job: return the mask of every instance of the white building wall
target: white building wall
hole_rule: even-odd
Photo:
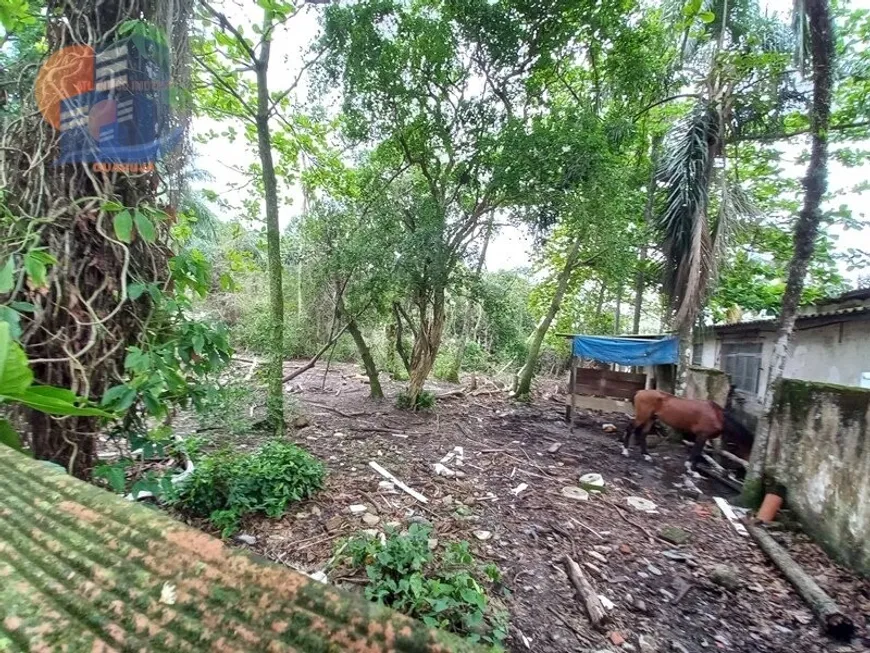
[[[785,366],[784,377],[789,378],[857,387],[861,387],[862,374],[870,373],[870,322],[863,321],[841,323],[812,329],[799,330],[795,335],[790,356]]]
[[[784,372],[785,378],[855,387],[870,387],[870,320],[861,320],[799,330],[793,336],[791,351]],[[705,333],[700,363],[704,367],[722,369],[720,354],[723,343],[762,343],[761,367],[757,393],[752,395],[739,391],[734,394],[732,407],[738,414],[754,422],[762,413],[762,404],[768,383],[776,335],[775,331],[724,333],[711,332]],[[755,428],[755,423],[747,423],[750,427]]]

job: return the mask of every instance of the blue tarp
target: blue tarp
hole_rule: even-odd
[[[594,360],[605,363],[611,363],[628,366],[644,366],[674,364],[678,363],[679,351],[677,337],[668,337],[654,340],[634,338],[621,338],[594,336],[578,336],[573,336],[573,352],[575,356]]]

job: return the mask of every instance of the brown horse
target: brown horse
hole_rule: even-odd
[[[647,436],[656,419],[676,430],[695,435],[695,442],[685,466],[688,472],[697,475],[696,469],[706,442],[721,436],[738,450],[738,456],[748,458],[754,438],[753,434],[715,402],[681,398],[658,390],[641,390],[634,395],[635,417],[626,430],[622,452],[625,457],[629,455],[628,447],[633,433],[645,459],[651,461],[647,448]]]

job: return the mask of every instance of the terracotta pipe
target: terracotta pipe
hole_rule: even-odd
[[[783,502],[783,498],[777,494],[767,493],[757,514],[757,519],[765,523],[773,521],[781,507]]]

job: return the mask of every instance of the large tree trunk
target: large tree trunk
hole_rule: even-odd
[[[640,334],[640,327],[644,292],[646,287],[646,281],[644,267],[647,257],[647,246],[641,246],[639,254],[639,263],[635,281],[635,292],[634,309],[632,334]]]
[[[272,143],[269,119],[271,104],[268,87],[268,72],[271,42],[271,37],[264,38],[257,68],[258,101],[256,122],[259,154],[262,170],[266,212],[267,250],[269,277],[270,311],[269,338],[269,361],[267,371],[267,418],[272,429],[279,435],[284,433],[283,371],[284,353],[284,317],[283,268],[280,251],[280,232],[277,182],[272,153]],[[271,26],[271,14],[267,10],[264,25]]]
[[[336,292],[338,313],[342,320],[347,320],[347,330],[351,335],[362,360],[365,371],[370,383],[370,397],[376,399],[382,399],[384,396],[379,380],[379,375],[378,370],[370,349],[356,321],[355,317],[347,311],[342,295],[342,291],[339,284],[337,284]]]
[[[691,364],[691,360],[693,348],[693,325],[691,322],[684,325],[679,332],[679,360],[677,370],[677,376],[675,380],[675,394],[678,396],[684,396],[688,385],[688,370]]]
[[[365,340],[363,335],[354,319],[350,319],[348,326],[348,331],[353,338],[363,363],[365,371],[370,383],[370,397],[374,399],[382,399],[384,396],[382,388],[379,381],[379,373],[370,349]]]
[[[809,263],[813,255],[821,216],[821,203],[827,188],[828,130],[830,121],[835,35],[829,4],[826,0],[808,0],[806,6],[810,32],[810,43],[812,59],[813,101],[811,116],[811,156],[804,182],[804,203],[794,231],[794,253],[791,261],[776,340],[763,404],[764,417],[759,423],[744,489],[744,499],[751,504],[758,503],[763,495],[763,478],[769,438],[770,414],[778,382],[782,378]]]
[[[106,390],[122,381],[126,348],[137,343],[153,306],[147,295],[130,301],[126,287],[133,279],[163,287],[168,281],[167,225],[157,225],[157,243],[147,244],[138,236],[122,243],[113,232],[113,215],[103,207],[110,200],[128,207],[154,208],[158,190],[168,192],[162,197],[173,198],[175,189],[170,186],[184,153],[166,159],[169,174],[162,177],[155,171],[131,174],[121,171],[96,169],[91,163],[54,164],[59,151],[60,106],[50,86],[82,73],[75,55],[54,59],[54,74],[47,67],[37,89],[57,113],[51,123],[30,104],[23,106],[20,118],[5,125],[0,141],[0,176],[4,180],[5,200],[16,221],[8,221],[4,235],[7,254],[17,250],[15,288],[1,303],[28,302],[35,310],[22,315],[20,341],[29,357],[36,381],[69,389],[98,403]],[[171,35],[153,3],[142,0],[109,3],[92,0],[60,0],[51,3],[46,36],[48,51],[55,53],[74,45],[101,49],[117,41],[119,25],[142,16]],[[87,478],[96,463],[96,438],[101,423],[93,418],[53,419],[32,410],[21,415],[27,421],[34,457],[55,462],[81,478]],[[57,260],[48,266],[45,284],[24,280],[22,255],[34,247]],[[172,17],[181,33],[191,10],[189,4],[180,1]],[[185,52],[183,45],[173,49],[172,80],[178,82],[178,60]],[[111,168],[117,159],[98,162]]]
[[[472,330],[472,325],[476,305],[469,296],[462,326],[462,330],[457,344],[457,348],[451,368],[448,374],[447,380],[455,383],[459,383],[459,377],[469,336]],[[493,229],[493,218],[490,217],[487,227],[479,259],[475,271],[474,279],[479,281],[485,263],[487,252]]]
[[[633,334],[639,334],[642,314],[643,297],[647,282],[645,271],[645,266],[648,255],[648,250],[646,242],[639,249],[638,265],[635,280],[635,292],[633,326]],[[662,142],[662,136],[654,136],[651,148],[650,174],[647,184],[647,195],[644,210],[644,223],[648,230],[653,223],[654,217],[656,182],[656,169],[659,149]],[[646,241],[647,234],[645,232],[644,237]]]
[[[578,236],[571,245],[564,266],[559,275],[555,291],[547,310],[530,339],[528,352],[525,363],[517,375],[514,391],[515,397],[527,397],[531,391],[531,384],[535,373],[542,344],[549,329],[558,312],[565,295],[572,274],[577,267],[582,239]]]

